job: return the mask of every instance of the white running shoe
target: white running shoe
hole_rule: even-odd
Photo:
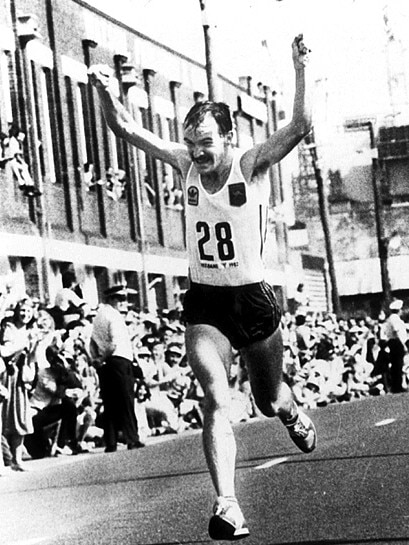
[[[315,427],[311,419],[302,411],[298,408],[298,413],[294,422],[285,424],[291,438],[300,450],[306,453],[310,453],[316,448],[317,442],[317,435]]]
[[[226,540],[233,541],[245,538],[250,534],[245,520],[236,498],[230,497],[218,497],[214,505],[213,512],[214,513],[210,520],[208,529],[210,537],[214,540]]]

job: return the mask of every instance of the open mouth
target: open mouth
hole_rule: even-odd
[[[209,165],[211,162],[209,158],[206,157],[202,158],[194,159],[194,163],[198,166],[201,167]]]

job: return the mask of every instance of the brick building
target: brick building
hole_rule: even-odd
[[[142,125],[167,139],[180,140],[183,117],[195,101],[206,95],[206,73],[202,65],[158,43],[78,0],[0,0],[0,120],[3,154],[0,164],[0,286],[10,282],[20,292],[27,292],[51,303],[62,282],[62,275],[68,268],[75,271],[86,299],[95,307],[105,287],[112,282],[125,281],[139,292],[134,302],[141,308],[175,307],[187,284],[183,203],[180,181],[171,169],[118,140],[105,125],[96,93],[87,81],[87,66],[96,63],[108,64],[115,69],[118,96]],[[274,129],[275,104],[273,96],[267,88],[253,97],[249,86],[220,77],[221,99],[231,105],[235,120],[237,143],[242,146],[265,139]],[[266,261],[269,278],[286,306],[286,280],[288,268],[286,230],[284,222],[276,218],[270,225]],[[25,140],[18,139],[22,155],[20,165],[13,164],[5,155],[11,127]],[[277,169],[271,171],[273,186],[272,205],[280,205],[282,199],[281,172]],[[28,167],[34,188],[26,188],[14,169]]]

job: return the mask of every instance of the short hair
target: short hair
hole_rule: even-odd
[[[221,136],[224,136],[230,132],[233,128],[232,119],[229,106],[223,102],[203,101],[195,104],[189,111],[186,116],[183,124],[183,128],[186,129],[190,127],[196,129],[203,120],[207,113],[211,114],[215,120],[219,128]]]

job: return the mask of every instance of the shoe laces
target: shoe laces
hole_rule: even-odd
[[[238,503],[236,498],[232,497],[225,497],[221,496],[219,497],[218,497],[214,505],[214,509],[213,510],[215,515],[219,516],[221,515],[225,515],[230,509],[234,509],[237,508],[238,510]]]
[[[292,427],[291,425],[291,434],[299,436],[304,438],[308,436],[309,430],[302,420],[300,414]]]

